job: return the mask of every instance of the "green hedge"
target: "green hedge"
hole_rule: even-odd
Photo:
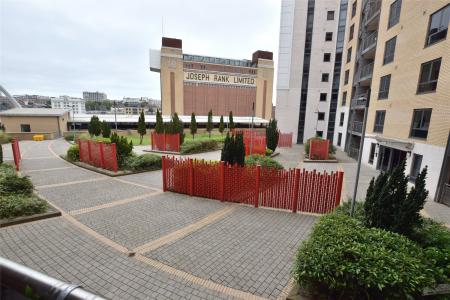
[[[32,183],[28,177],[18,176],[13,167],[9,165],[2,164],[0,167],[0,197],[17,194],[28,196],[32,195],[34,187]]]
[[[322,217],[315,226],[309,239],[301,245],[297,255],[293,275],[301,287],[306,287],[330,298],[349,299],[412,299],[420,296],[424,288],[434,286],[438,270],[430,266],[430,262],[426,260],[424,250],[415,243],[402,235],[374,228],[366,228],[363,223],[344,214],[336,213]]]
[[[9,219],[21,216],[26,216],[35,214],[44,213],[47,209],[47,203],[43,200],[33,195],[32,196],[28,196],[16,194],[17,195],[9,195],[0,197],[0,219]]]
[[[10,143],[12,140],[11,134],[10,136],[9,134],[4,132],[5,131],[0,130],[0,144],[3,144]]]
[[[205,152],[219,150],[220,148],[220,144],[214,139],[210,139],[212,140],[186,140],[181,146],[180,153],[183,154],[191,154]]]
[[[245,165],[247,165],[254,166],[259,165],[262,167],[267,167],[272,168],[283,169],[283,166],[277,161],[269,157],[264,156],[255,154],[255,155],[246,156],[245,159]]]
[[[153,154],[142,154],[144,155],[135,156],[131,156],[126,159],[125,164],[125,168],[131,170],[138,171],[142,171],[144,170],[148,171],[157,170],[161,169],[162,165],[162,160],[160,156]]]
[[[70,161],[79,161],[79,146],[77,145],[72,145],[67,151],[67,159]]]

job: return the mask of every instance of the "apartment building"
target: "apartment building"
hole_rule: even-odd
[[[99,92],[97,91],[95,92],[83,91],[83,99],[86,101],[102,101],[107,100],[107,96],[106,93]]]
[[[351,156],[356,158],[359,152],[362,135],[364,114],[367,104],[367,122],[362,161],[373,168],[385,171],[391,170],[405,158],[407,163],[406,170],[412,182],[424,166],[428,167],[427,187],[431,198],[450,205],[450,157],[449,142],[450,120],[450,39],[447,35],[450,16],[450,0],[425,0],[421,1],[397,0],[354,0],[349,3],[345,39],[343,76],[341,80],[338,104],[334,144],[343,149]]]
[[[63,109],[68,110],[72,113],[78,114],[82,114],[86,113],[85,100],[80,98],[71,97],[66,95],[62,95],[64,96],[59,96],[58,98],[54,97],[51,97],[51,108],[56,109]]]
[[[336,112],[339,90],[339,86],[343,53],[345,26],[347,14],[347,0],[282,0],[280,28],[276,106],[275,115],[281,132],[293,132],[294,142],[303,143],[309,138],[317,135],[333,141],[334,137]]]

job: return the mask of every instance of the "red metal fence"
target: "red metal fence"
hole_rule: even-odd
[[[328,140],[311,139],[310,142],[309,159],[320,160],[327,160],[329,157],[329,145],[330,141]]]
[[[180,152],[180,140],[179,133],[173,134],[160,133],[152,132],[151,135],[152,150],[164,151],[179,152]]]
[[[244,135],[245,155],[250,155],[250,153],[255,154],[265,155],[266,147],[266,137],[264,136],[260,136],[254,135],[253,137]],[[253,148],[252,149],[252,150],[249,149]]]
[[[292,147],[292,145],[293,133],[283,133],[279,132],[278,148],[279,147]]]
[[[297,169],[282,170],[270,168],[263,168],[251,166],[240,167],[236,165],[231,166],[220,162],[209,162],[187,159],[168,158],[163,156],[162,164],[163,168],[163,190],[225,201],[249,204],[256,207],[260,206],[312,213],[328,213],[338,206],[340,202],[343,177],[343,172],[322,173]]]
[[[14,161],[16,168],[17,171],[19,171],[20,167],[21,159],[21,155],[20,151],[19,142],[17,138],[13,138],[11,143],[13,155]]]
[[[118,168],[117,160],[116,143],[107,143],[97,142],[89,140],[84,140],[78,139],[80,161],[84,162],[91,165],[116,172]]]

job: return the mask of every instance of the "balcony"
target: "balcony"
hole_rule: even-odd
[[[374,63],[370,63],[361,67],[360,69],[359,76],[358,80],[361,86],[366,86],[370,85],[371,80],[373,71]]]
[[[351,131],[358,133],[362,133],[363,122],[359,121],[353,121],[351,125]]]
[[[354,146],[349,146],[347,150],[348,156],[353,157],[351,158],[357,159],[359,154],[359,148]]]
[[[374,59],[377,41],[377,31],[374,31],[364,38],[361,44],[361,54],[363,58],[368,59]]]
[[[367,95],[366,94],[362,94],[353,98],[351,102],[351,109],[364,109],[366,106],[367,99]]]
[[[367,30],[373,30],[377,29],[379,21],[379,17],[381,8],[382,1],[380,0],[370,0],[366,5],[364,11],[364,24]]]

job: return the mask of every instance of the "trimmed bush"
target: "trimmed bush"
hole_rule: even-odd
[[[67,151],[67,159],[70,161],[79,161],[79,146],[77,145],[72,145]]]
[[[133,148],[133,144],[131,140],[128,142],[127,138],[123,136],[118,136],[116,132],[114,132],[111,136],[110,140],[111,142],[116,144],[117,161],[119,167],[123,167],[126,158],[130,156],[132,153]]]
[[[0,219],[9,219],[21,216],[26,216],[35,214],[44,213],[48,207],[45,201],[33,195],[32,196],[16,195],[9,195],[0,197]]]
[[[131,156],[127,158],[125,164],[125,168],[128,169],[137,171],[141,171],[145,170],[148,171],[157,170],[161,169],[162,164],[162,160],[160,156],[153,154],[142,154],[144,155],[135,156]]]
[[[0,130],[0,144],[3,144],[10,143],[12,140],[11,134],[10,136],[9,134],[4,132],[5,131]]]
[[[273,152],[271,149],[267,148],[266,147],[265,154],[266,156],[270,156],[274,153]]]
[[[277,126],[277,120],[275,119],[271,119],[269,122],[268,126],[266,127],[266,131],[267,147],[273,151],[277,148],[279,137],[279,132]]]
[[[184,142],[181,146],[180,153],[183,154],[189,154],[205,152],[218,150],[220,147],[219,143],[215,140],[211,139],[212,140],[196,140],[188,141]]]
[[[0,196],[5,196],[15,194],[19,194],[23,195],[28,196],[32,195],[34,188],[33,184],[28,177],[22,177],[17,175],[14,170],[12,172],[8,170],[0,175]]]
[[[342,214],[331,214],[321,218],[314,228],[309,240],[303,243],[298,252],[293,272],[293,276],[300,285],[330,298],[349,299],[410,299],[419,297],[425,287],[432,287],[435,283],[436,271],[430,268],[424,257],[424,251],[413,242],[401,235],[375,228],[367,228],[359,221]]]
[[[283,166],[277,161],[269,157],[264,156],[255,154],[257,155],[246,156],[245,161],[245,165],[256,166],[256,165],[260,165],[262,167],[274,168],[279,169],[283,169]]]

